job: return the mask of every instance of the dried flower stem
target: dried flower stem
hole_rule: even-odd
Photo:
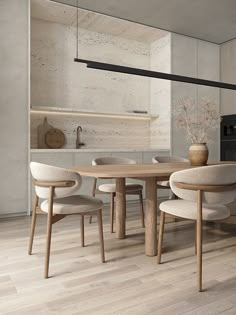
[[[216,104],[209,100],[202,98],[197,102],[191,97],[186,97],[178,100],[174,109],[173,114],[175,118],[175,123],[178,128],[183,128],[187,133],[192,143],[202,143],[207,141],[208,137],[208,133],[210,129],[215,129],[219,127],[220,117],[219,113],[216,109]]]

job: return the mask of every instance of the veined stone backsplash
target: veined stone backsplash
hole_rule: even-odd
[[[65,135],[65,144],[62,149],[72,149],[76,148],[76,131],[78,126],[81,126],[83,131],[80,134],[80,140],[86,144],[81,148],[100,148],[104,149],[115,148],[120,149],[129,148],[139,149],[148,148],[150,145],[150,121],[146,120],[124,119],[105,117],[97,117],[69,116],[53,115],[51,114],[47,116],[48,124],[63,131]],[[31,114],[31,149],[38,149],[37,128],[43,122],[45,115],[37,114]]]

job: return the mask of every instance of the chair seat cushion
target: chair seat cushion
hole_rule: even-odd
[[[110,183],[106,184],[103,184],[98,187],[99,190],[103,192],[111,193],[116,192],[116,184]],[[143,186],[139,184],[126,184],[126,192],[130,192],[135,191],[133,192],[140,191],[143,189]]]
[[[179,200],[171,200],[165,201],[160,204],[160,210],[166,213],[179,217],[194,220],[198,219],[197,218],[197,204],[198,203],[190,201],[182,200],[177,199]],[[202,213],[203,220],[210,221],[214,220],[218,220],[226,218],[230,216],[230,211],[227,207],[223,205],[207,204],[203,204]]]
[[[164,187],[170,188],[170,186],[169,181],[157,181],[157,185],[162,186],[166,186]]]
[[[53,210],[53,214],[77,214],[82,213],[80,214],[96,211],[103,208],[103,203],[100,199],[84,195],[75,195],[73,196],[72,196],[61,198],[54,199]],[[48,200],[44,200],[41,204],[40,209],[45,212],[48,212]]]

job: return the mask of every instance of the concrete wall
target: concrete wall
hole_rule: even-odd
[[[0,141],[0,171],[1,175],[0,204],[0,215],[15,213],[26,213],[27,209],[28,173],[28,87],[29,83],[28,68],[29,55],[28,38],[29,26],[28,22],[29,8],[28,0],[12,0],[10,1],[0,1],[0,72],[0,106],[1,110],[0,119],[1,132]]]

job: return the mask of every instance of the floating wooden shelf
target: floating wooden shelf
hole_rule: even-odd
[[[101,112],[86,111],[80,110],[80,111],[68,108],[50,107],[31,107],[30,111],[32,115],[33,114],[62,115],[72,115],[70,116],[76,115],[81,116],[102,117],[107,117],[119,119],[122,118],[127,119],[146,120],[150,120],[158,118],[158,116],[154,116],[149,114],[137,113],[128,112],[126,113],[121,113]]]

